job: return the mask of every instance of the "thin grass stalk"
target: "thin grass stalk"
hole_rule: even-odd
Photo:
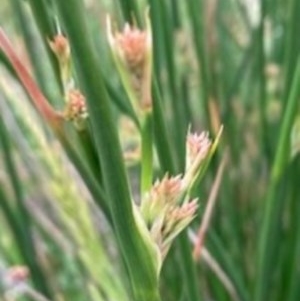
[[[169,5],[170,5],[172,20],[172,27],[176,30],[180,29],[182,21],[181,22],[180,10],[180,6],[179,2],[175,0],[171,0]]]
[[[47,8],[49,7],[49,3],[46,5],[45,1],[35,0],[28,0],[31,7],[32,12],[37,24],[46,49],[52,66],[58,83],[62,91],[63,86],[60,78],[60,74],[59,65],[56,58],[54,54],[51,50],[48,44],[48,39],[53,37],[57,33],[56,30],[54,20],[55,19],[51,20]]]
[[[176,133],[175,140],[173,144],[176,145],[176,150],[175,154],[178,162],[182,169],[184,168],[185,142],[185,136],[187,124],[182,101],[179,97],[179,90],[177,85],[175,60],[173,36],[172,20],[167,7],[167,4],[162,1],[153,0],[149,1],[150,7],[151,19],[154,29],[153,31],[154,35],[154,51],[156,47],[160,47],[161,52],[155,51],[154,58],[157,61],[161,61],[165,57],[168,77],[168,86],[171,97],[171,107],[173,118],[173,127],[176,128]]]
[[[152,185],[153,171],[153,121],[152,112],[146,112],[144,118],[142,126],[142,156],[141,161],[142,159],[141,166],[142,170],[141,171],[141,196],[142,196],[148,191],[149,191]]]
[[[197,269],[194,261],[192,255],[192,248],[189,241],[186,230],[179,236],[177,243],[176,244],[179,251],[179,260],[182,276],[183,284],[185,288],[185,300],[194,301],[199,301],[203,300],[200,290],[197,274]]]
[[[240,61],[239,65],[236,70],[235,74],[232,81],[227,90],[225,96],[225,101],[226,103],[237,93],[240,86],[245,78],[246,73],[247,69],[251,67],[251,63],[253,59],[255,46],[255,41],[256,33],[254,30],[251,36],[251,39],[247,48],[244,52]],[[229,114],[229,110],[225,112],[228,112]]]
[[[165,124],[162,111],[160,96],[158,88],[154,80],[153,92],[154,98],[154,104],[153,108],[154,116],[154,124],[156,137],[156,146],[161,165],[163,172],[168,172],[171,174],[175,174],[178,169],[173,159],[172,154]],[[201,296],[198,285],[197,281],[197,277],[196,268],[193,262],[192,255],[191,247],[189,244],[188,238],[186,233],[182,233],[179,238],[177,245],[180,254],[179,259],[181,266],[182,278],[187,291],[187,296],[189,301],[201,300]]]
[[[9,204],[8,198],[3,189],[1,188],[4,187],[4,183],[0,182],[1,183],[0,187],[0,191],[1,203],[0,201],[1,210],[2,210],[4,214],[6,219],[7,219],[8,223],[11,227],[12,232],[17,233],[18,233],[18,229],[17,224],[18,226],[18,220],[17,220],[13,211],[10,205]]]
[[[293,216],[294,222],[290,230],[296,231],[295,236],[292,236],[293,240],[293,249],[291,255],[290,275],[289,280],[288,287],[285,295],[284,296],[287,301],[295,301],[299,300],[300,294],[299,280],[300,276],[300,272],[298,268],[300,263],[300,218],[299,220],[300,212],[299,192],[298,185],[298,180],[300,176],[300,160],[299,155],[295,159],[293,163],[295,164],[294,175],[293,188],[294,186],[294,195],[293,200],[294,206],[290,209],[294,211]],[[284,273],[284,278],[286,275]]]
[[[274,201],[273,218],[271,238],[272,242],[272,252],[268,256],[268,261],[271,262],[271,266],[270,282],[273,283],[277,290],[270,290],[268,287],[267,292],[268,298],[275,299],[275,295],[279,294],[277,299],[281,301],[280,296],[284,283],[288,278],[289,272],[286,274],[281,274],[285,272],[288,265],[288,260],[286,259],[290,257],[286,254],[284,254],[285,249],[288,245],[287,243],[289,239],[288,236],[283,235],[283,230],[282,232],[284,226],[283,219],[284,214],[287,214],[287,207],[291,197],[290,192],[287,188],[290,187],[289,183],[289,175],[292,170],[292,166],[290,165],[285,168],[283,172],[280,180],[276,188],[276,195]],[[276,265],[273,263],[276,262]]]
[[[265,154],[266,159],[271,158],[271,152],[269,144],[268,128],[267,117],[266,118],[267,110],[267,100],[266,85],[265,70],[266,62],[264,50],[265,46],[264,39],[265,41],[265,26],[266,6],[266,0],[260,0],[260,21],[258,29],[257,38],[258,55],[257,58],[258,73],[259,89],[259,111],[260,117],[261,139],[261,145]]]
[[[148,0],[149,5],[151,9],[150,10],[151,24],[153,35],[153,50],[154,72],[156,80],[160,79],[161,74],[164,66],[164,61],[165,51],[164,49],[165,45],[163,39],[163,32],[161,29],[161,12],[159,2],[156,0]],[[159,89],[161,90],[161,85],[160,81],[156,81],[157,85],[159,85]]]
[[[199,260],[200,259],[201,251],[204,245],[204,241],[206,233],[208,229],[213,212],[216,202],[218,195],[219,190],[222,180],[224,171],[227,164],[228,159],[228,155],[229,154],[225,153],[219,166],[217,172],[217,174],[213,183],[209,197],[207,203],[205,210],[203,214],[202,221],[200,226],[198,230],[196,242],[194,244],[194,248],[193,255],[195,260]]]
[[[124,99],[124,95],[122,98],[122,96],[120,92],[119,94],[107,78],[104,78],[105,83],[109,96],[114,102],[116,106],[119,110],[133,120],[138,129],[140,127],[139,121],[135,113],[129,100],[128,99]],[[126,93],[123,94],[125,95]]]
[[[73,0],[67,2],[56,0],[55,2],[70,40],[74,55],[75,65],[80,81],[87,96],[88,107],[95,139],[97,152],[103,169],[103,178],[104,186],[106,190],[110,205],[110,210],[120,249],[124,257],[131,281],[135,301],[155,301],[159,300],[157,277],[155,269],[149,249],[146,245],[139,232],[136,225],[133,214],[133,207],[123,161],[119,142],[115,125],[112,118],[110,104],[104,84],[101,68],[88,33],[86,23],[83,4],[79,1]]]
[[[162,102],[161,96],[158,85],[155,79],[152,87],[153,101],[153,113],[154,135],[156,148],[158,155],[160,166],[163,172],[168,172],[173,175],[175,174],[178,169],[174,160],[170,142],[167,133],[167,128],[163,113]]]
[[[244,282],[243,284],[242,276],[238,268],[236,267],[234,262],[230,255],[221,241],[213,231],[209,231],[207,234],[206,243],[206,247],[218,262],[227,275],[231,280],[238,294],[241,301],[250,301],[249,292],[246,286]]]
[[[208,277],[207,285],[212,293],[212,298],[215,300],[222,301],[226,301],[228,300],[228,296],[225,289],[221,284],[219,280],[212,272],[213,271],[208,271],[208,274],[207,279]]]
[[[275,273],[278,277],[275,278],[277,300],[289,300],[294,293],[295,285],[298,281],[299,278],[297,268],[299,255],[298,250],[299,242],[299,233],[298,229],[299,221],[299,212],[300,208],[299,197],[298,181],[299,169],[299,156],[296,156],[288,167],[286,172],[284,175],[285,180],[282,181],[283,191],[282,195],[285,199],[282,201],[283,205],[282,206],[285,213],[289,215],[289,220],[288,225],[280,235],[279,239],[278,248],[279,249],[277,269]],[[283,222],[279,220],[279,226],[282,226]]]
[[[168,77],[168,82],[171,99],[171,109],[173,117],[172,119],[173,127],[176,128],[176,132],[174,144],[176,148],[176,156],[181,170],[185,169],[184,168],[185,160],[185,137],[187,125],[186,117],[184,113],[183,101],[180,97],[180,93],[178,85],[178,78],[177,71],[175,63],[174,40],[174,34],[172,26],[171,17],[169,14],[165,1],[157,1],[158,3],[161,14],[161,18],[160,22],[161,24],[160,29],[162,29],[165,54],[166,65],[166,69]]]
[[[217,261],[208,250],[204,247],[200,250],[201,252],[201,257],[200,262],[202,258],[202,260],[211,270],[216,276],[224,286],[228,292],[228,293],[233,301],[239,301],[240,299],[235,287],[231,280],[222,268]],[[188,232],[189,238],[191,240],[195,248],[198,239],[197,234],[190,229]]]
[[[97,179],[92,174],[87,165],[85,164],[80,156],[68,139],[64,136],[59,136],[58,134],[58,138],[66,153],[78,171],[87,187],[92,195],[95,202],[103,212],[108,220],[111,221],[111,217],[108,205],[106,193],[103,189],[99,184]]]
[[[211,128],[209,105],[210,83],[207,54],[205,39],[204,20],[204,0],[187,0],[186,3],[191,24],[194,43],[197,58],[201,81],[201,87],[202,101],[208,126]]]
[[[168,139],[169,139],[162,110],[160,94],[155,80],[154,79],[153,90],[153,110],[154,126],[156,147],[158,155],[160,161],[160,165],[164,173],[168,172],[174,175],[179,170],[179,166],[174,162],[176,162],[173,158],[170,144]],[[195,265],[193,262],[191,247],[188,240],[187,233],[182,233],[178,240],[177,246],[179,250],[180,255],[179,259],[181,266],[182,278],[184,281],[184,286],[186,287],[188,300],[191,301],[202,300],[198,285],[196,269]]]
[[[16,15],[15,19],[19,29],[22,33],[23,39],[30,58],[36,79],[39,85],[50,100],[56,103],[55,98],[53,91],[54,85],[49,85],[49,70],[45,66],[45,57],[39,54],[38,52],[41,48],[40,45],[37,45],[37,41],[33,28],[31,19],[26,11],[24,5],[26,3],[18,0],[11,0],[10,4],[13,10]]]
[[[186,74],[185,74],[181,76],[180,83],[182,94],[181,98],[184,102],[183,110],[186,117],[186,121],[190,124],[195,124],[196,119],[193,113],[193,110],[191,106],[191,96],[189,84],[189,76]]]
[[[235,68],[234,73],[225,89],[224,94],[224,111],[222,120],[225,126],[225,134],[229,142],[228,144],[231,154],[231,159],[233,163],[237,166],[239,165],[241,153],[240,150],[240,140],[235,138],[239,135],[239,125],[237,125],[237,119],[234,114],[233,105],[233,101],[234,97],[238,94],[241,88],[242,84],[244,84],[247,79],[247,74],[251,73],[252,65],[255,55],[255,49],[257,42],[257,33],[254,29],[250,38],[249,43],[246,48],[243,52],[240,60],[237,67]],[[227,64],[227,56],[232,54],[230,53],[225,53],[225,51],[221,51],[221,55],[223,55],[223,57],[225,72],[223,75],[223,80],[224,82],[227,75],[227,69],[225,63]],[[226,25],[224,24],[221,29],[222,29],[222,36],[224,35],[223,31],[226,29]],[[253,85],[253,83],[249,83],[249,87]],[[223,41],[228,43],[227,39]]]
[[[53,130],[58,132],[61,131],[62,121],[62,116],[54,110],[40,90],[28,72],[23,64],[17,56],[12,46],[6,36],[1,27],[0,30],[0,48],[3,52],[13,67],[19,79],[29,95],[32,102],[36,109],[39,113],[45,120]]]
[[[284,108],[287,103],[292,83],[294,71],[295,71],[298,55],[300,51],[300,42],[298,37],[300,22],[299,16],[300,12],[300,2],[296,0],[288,1],[288,15],[286,29],[287,33],[286,38],[284,45],[285,45],[284,52],[284,84],[282,98]]]
[[[280,181],[281,176],[288,162],[290,151],[289,143],[291,128],[295,117],[298,104],[298,100],[300,93],[300,59],[298,58],[291,89],[281,125],[279,136],[279,140],[277,145],[275,157],[271,172],[271,175],[268,192],[267,191],[265,210],[262,222],[261,234],[260,234],[258,254],[258,267],[255,290],[255,301],[262,301],[267,299],[270,280],[272,273],[272,263],[270,260],[271,255],[274,251],[272,248],[273,244],[272,240],[274,232],[274,226],[277,220],[273,220],[277,217],[276,211],[279,200],[276,196],[277,187]]]
[[[82,150],[81,154],[85,157],[85,161],[90,170],[94,177],[95,178],[99,180],[99,184],[102,185],[101,176],[101,170],[100,165],[97,154],[95,149],[94,142],[91,136],[91,134],[88,128],[78,131],[78,141],[75,142],[78,149],[82,149]]]

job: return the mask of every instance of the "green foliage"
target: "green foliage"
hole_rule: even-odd
[[[299,145],[300,47],[298,35],[300,6],[298,0],[257,1],[151,0],[67,0],[10,0],[0,7],[0,120],[0,296],[10,300],[174,301],[185,300],[295,301],[300,299],[299,281],[300,261]],[[208,197],[214,194],[214,178],[224,153],[229,153],[225,173],[218,188],[217,202],[199,258],[193,258],[193,249]],[[204,131],[217,140],[208,145],[204,155],[188,174],[189,150],[188,133]],[[135,52],[126,58],[131,47],[144,48],[125,39],[126,34],[147,40],[146,55]],[[198,207],[189,207],[190,216],[182,208],[198,198]],[[172,237],[165,248],[163,232]],[[199,147],[200,136],[194,135],[192,140]],[[184,186],[170,186],[185,179]],[[170,243],[176,236],[176,241],[170,250]],[[166,227],[177,230],[168,234]]]

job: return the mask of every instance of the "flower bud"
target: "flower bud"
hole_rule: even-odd
[[[49,41],[49,44],[52,51],[53,51],[60,62],[68,62],[68,61],[70,57],[70,48],[69,43],[66,37],[61,34],[56,34],[58,35],[54,36],[53,40]]]
[[[71,90],[68,92],[67,99],[67,103],[64,112],[64,116],[66,120],[69,120],[73,122],[75,126],[78,130],[81,130],[85,128],[85,122],[88,116],[88,115],[85,98],[79,90]]]
[[[53,40],[49,42],[50,47],[56,56],[58,60],[60,69],[61,77],[65,90],[68,90],[70,86],[71,88],[73,85],[73,81],[71,73],[71,52],[69,42],[66,37],[61,34],[57,34],[53,39]]]
[[[219,142],[223,127],[221,127],[217,136],[213,143],[210,139],[207,132],[203,132],[199,134],[195,133],[188,132],[186,140],[186,163],[185,174],[183,180],[183,186],[185,190],[189,190],[195,183],[198,180],[200,175],[202,176],[207,167],[210,160]]]
[[[167,175],[160,181],[156,181],[149,192],[146,193],[141,203],[141,213],[148,228],[151,236],[153,240],[157,245],[161,253],[162,259],[165,257],[170,247],[172,242],[175,238],[193,219],[195,215],[197,207],[197,200],[195,199],[191,201],[187,198],[182,204],[182,198],[183,194],[182,187],[182,176],[170,177]]]
[[[115,37],[117,48],[120,55],[130,71],[137,74],[142,75],[143,66],[145,62],[147,54],[148,49],[147,40],[147,36],[146,32],[141,30],[137,28],[132,27],[126,22],[123,32],[116,33]]]
[[[211,140],[210,140],[207,132],[203,132],[199,134],[195,133],[191,133],[189,132],[186,139],[186,167],[187,171],[197,160],[197,164],[201,163],[205,158],[209,152],[211,145]]]
[[[122,32],[113,32],[110,17],[107,18],[107,35],[109,43],[115,62],[120,74],[125,89],[137,113],[141,110],[144,111],[148,111],[152,109],[151,89],[152,63],[152,35],[149,17],[146,15],[146,30],[141,30],[126,23]]]

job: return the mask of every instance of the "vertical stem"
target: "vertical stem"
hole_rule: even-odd
[[[257,62],[259,75],[259,98],[260,118],[261,140],[261,145],[264,151],[266,158],[271,158],[270,154],[268,134],[268,126],[266,118],[267,95],[266,92],[265,65],[264,42],[264,23],[266,12],[266,0],[261,0],[260,3],[260,22],[257,35],[258,53],[258,58]]]
[[[278,217],[276,211],[277,213],[279,199],[276,196],[277,187],[280,181],[282,173],[287,164],[290,152],[289,145],[290,133],[296,112],[296,110],[300,93],[300,59],[298,58],[297,64],[294,76],[291,90],[283,117],[274,162],[272,167],[271,176],[268,192],[267,192],[265,209],[260,236],[258,254],[258,272],[256,280],[255,301],[260,301],[267,300],[268,290],[272,273],[272,263],[270,260],[270,256],[273,252],[272,247],[273,243],[272,240],[274,232],[274,226]]]
[[[160,301],[158,286],[156,259],[152,246],[141,233],[137,225],[134,215],[134,210],[128,183],[120,145],[114,120],[112,117],[111,106],[104,83],[100,64],[87,29],[87,24],[82,1],[76,0],[63,1],[59,0],[54,0],[57,6],[61,17],[64,23],[74,55],[75,67],[87,98],[87,102],[90,115],[93,133],[95,133],[95,140],[97,152],[103,172],[103,181],[109,202],[112,219],[117,238],[118,244],[125,261],[130,278],[135,301]]]
[[[60,78],[60,74],[59,65],[56,58],[54,54],[51,50],[48,44],[48,39],[50,38],[56,33],[54,27],[54,22],[51,22],[47,9],[47,8],[44,1],[34,0],[29,0],[29,5],[30,5],[36,22],[42,38],[49,57],[54,71],[58,82],[60,85],[61,91],[62,89],[62,84]]]
[[[203,299],[200,293],[196,265],[192,256],[192,249],[186,231],[181,234],[178,240],[179,258],[181,266],[182,273],[183,279],[182,279],[186,289],[186,300],[191,301],[199,301]]]
[[[175,163],[172,157],[172,154],[166,128],[164,121],[163,116],[158,88],[154,81],[153,93],[154,97],[154,125],[156,142],[156,146],[161,165],[164,172],[168,172],[175,175],[179,168]],[[191,245],[189,243],[186,231],[179,236],[177,246],[178,246],[181,266],[182,277],[183,283],[186,289],[187,299],[189,301],[197,301],[202,300],[199,288],[195,262],[193,262]]]
[[[204,15],[204,0],[187,0],[186,3],[192,28],[193,34],[194,43],[200,72],[201,82],[202,102],[203,100],[205,114],[207,119],[207,124],[211,127],[210,120],[209,102],[210,84],[209,73],[208,68],[207,51],[205,45]]]
[[[142,170],[141,183],[141,198],[145,192],[149,191],[150,188],[152,184],[153,170],[153,152],[152,148],[153,140],[153,133],[152,116],[152,112],[146,112],[144,118],[142,126],[142,156],[141,160],[142,166],[141,165]]]
[[[294,161],[295,164],[294,169],[293,177],[294,197],[293,201],[294,205],[290,210],[294,210],[293,214],[294,216],[294,220],[293,227],[290,229],[293,235],[290,239],[292,239],[292,245],[290,244],[288,245],[293,247],[291,255],[290,277],[288,279],[290,280],[288,284],[288,289],[286,295],[286,300],[291,301],[295,301],[299,300],[300,292],[299,282],[300,272],[298,268],[300,263],[300,218],[299,220],[300,213],[299,190],[298,186],[300,174],[300,157],[298,156]],[[286,274],[283,276],[286,277]]]
[[[288,9],[289,7],[286,29],[287,33],[286,38],[284,45],[285,45],[284,54],[284,87],[282,99],[284,107],[287,101],[291,87],[293,76],[295,69],[297,61],[298,54],[300,50],[300,41],[298,37],[300,22],[299,16],[300,12],[300,2],[297,0],[292,0],[288,2]]]

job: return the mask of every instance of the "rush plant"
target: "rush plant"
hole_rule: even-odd
[[[0,10],[0,167],[0,296],[6,300],[175,301],[201,301],[210,300],[227,301],[300,300],[300,291],[298,286],[300,249],[299,224],[299,120],[300,68],[297,29],[300,6],[297,0],[269,2],[265,0],[249,1],[160,0],[90,0],[9,0]]]

